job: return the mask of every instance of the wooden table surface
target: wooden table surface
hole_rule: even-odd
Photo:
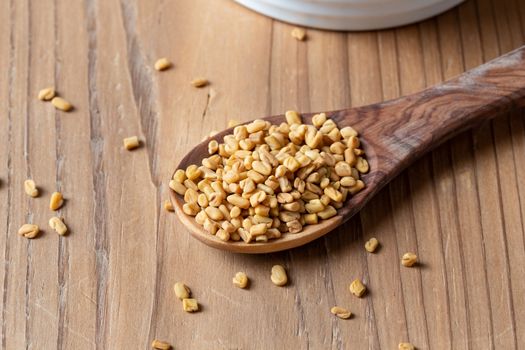
[[[525,2],[520,0],[471,0],[439,17],[411,26],[377,32],[343,33],[308,29],[308,41],[298,42],[289,35],[293,26],[268,19],[227,0],[115,0],[55,1],[5,0],[0,3],[0,136],[4,143],[0,154],[1,300],[1,349],[148,349],[153,338],[168,340],[177,349],[396,349],[399,341],[410,341],[420,349],[516,349],[525,347],[525,135],[524,112],[516,111],[451,140],[413,165],[367,205],[360,215],[327,236],[301,248],[271,255],[249,256],[213,250],[190,237],[173,213],[165,212],[161,204],[168,196],[167,182],[181,157],[212,130],[224,128],[229,119],[247,120],[292,109],[303,111],[323,111],[367,104],[414,92],[453,76],[522,45],[525,37]],[[64,217],[71,234],[61,238],[47,226],[49,194],[59,189],[67,200],[59,214]],[[176,281],[186,281],[203,309],[195,314],[184,313],[171,288]],[[66,114],[35,98],[39,89],[51,85],[76,106],[74,111]],[[285,288],[273,287],[268,275],[272,264],[284,264],[292,282]],[[45,232],[33,241],[16,235],[19,226],[29,221],[38,224]],[[360,300],[349,294],[348,285],[357,276],[368,285],[369,294]],[[408,250],[419,255],[421,266],[409,270],[399,265],[399,257]],[[232,287],[232,277],[237,271],[245,271],[253,281],[248,291]],[[122,138],[138,134],[145,146],[130,153],[122,148]],[[42,193],[38,199],[29,198],[22,189],[26,178],[34,178]],[[356,315],[350,320],[338,320],[329,311],[334,304],[347,307]],[[173,69],[159,73],[152,69],[156,58],[167,56],[175,63]],[[378,254],[366,254],[362,244],[373,235],[382,243]],[[195,90],[188,82],[199,75],[210,79],[211,86]]]

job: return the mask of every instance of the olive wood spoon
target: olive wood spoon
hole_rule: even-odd
[[[370,172],[362,177],[366,185],[365,189],[348,199],[335,217],[322,221],[318,224],[305,226],[302,232],[295,234],[286,233],[280,238],[263,243],[225,242],[208,233],[191,217],[183,213],[182,207],[184,199],[171,190],[170,195],[178,216],[194,237],[212,247],[240,253],[265,253],[285,250],[303,245],[326,234],[352,217],[383,187],[398,174],[422,155],[451,137],[471,127],[512,109],[525,106],[525,45],[494,60],[462,74],[456,78],[414,94],[381,103],[325,113],[340,127],[353,126],[360,134],[360,139],[370,166]],[[201,164],[201,159],[208,156],[207,145],[211,138],[221,142],[224,136],[233,132],[231,127],[200,143],[183,158],[178,167],[184,169],[191,164]],[[283,115],[263,118],[273,124],[281,124],[285,119]],[[314,113],[302,114],[303,123],[311,124],[311,119]]]

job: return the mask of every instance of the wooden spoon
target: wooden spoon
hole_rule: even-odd
[[[514,108],[525,106],[525,46],[518,49],[463,74],[449,81],[414,94],[389,101],[366,106],[325,113],[340,127],[351,126],[360,132],[360,138],[370,166],[370,172],[362,177],[367,187],[348,200],[335,217],[322,221],[318,224],[305,226],[302,232],[295,234],[285,234],[280,238],[263,243],[225,242],[206,232],[193,218],[182,212],[183,198],[170,190],[171,198],[179,218],[193,236],[210,246],[229,251],[245,253],[268,253],[298,247],[324,235],[343,223],[355,214],[384,186],[411,163],[422,155],[446,140],[471,127]],[[183,158],[178,167],[184,169],[191,164],[201,164],[201,159],[208,156],[207,149],[209,139],[200,143]],[[283,115],[264,117],[274,125],[286,121]],[[224,136],[233,132],[231,128],[225,130],[211,138],[221,142]],[[313,113],[302,115],[303,122],[310,124]]]

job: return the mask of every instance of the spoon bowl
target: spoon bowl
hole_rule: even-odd
[[[332,218],[320,221],[317,225],[306,225],[301,232],[296,234],[286,233],[280,238],[261,243],[225,242],[207,232],[192,217],[185,214],[182,209],[184,202],[183,197],[170,190],[170,196],[178,217],[194,237],[212,247],[239,253],[267,253],[289,249],[303,245],[326,234],[353,216],[383,187],[400,172],[422,155],[451,137],[473,126],[505,112],[525,105],[525,46],[522,47],[439,85],[424,90],[420,92],[393,100],[366,106],[330,112],[326,112],[327,117],[333,120],[339,128],[351,126],[358,131],[361,143],[370,167],[369,173],[363,175],[362,179],[367,187],[348,199]],[[229,128],[200,143],[181,160],[178,169],[183,169],[192,164],[201,164],[201,160],[208,156],[207,145],[213,139],[222,142],[224,136],[233,133],[233,128]],[[274,124],[279,124],[285,121],[284,114],[262,118]],[[311,124],[312,116],[316,113],[302,114],[303,124]]]

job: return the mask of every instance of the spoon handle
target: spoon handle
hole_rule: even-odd
[[[481,122],[513,109],[525,106],[525,45],[515,50],[467,72],[451,80],[409,96],[386,102],[355,109],[350,112],[362,115],[363,138],[369,140],[373,143],[374,152],[377,157],[381,181],[387,181],[423,154],[453,136]]]

